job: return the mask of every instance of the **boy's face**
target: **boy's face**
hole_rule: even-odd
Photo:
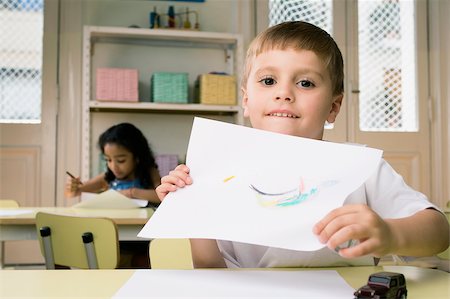
[[[325,65],[313,51],[288,49],[286,50],[271,50],[260,54],[254,60],[246,86],[243,90],[243,98],[244,116],[249,118],[251,123],[254,128],[285,134],[316,139],[322,139],[325,121],[333,123],[339,111],[343,95],[333,96],[330,75]]]

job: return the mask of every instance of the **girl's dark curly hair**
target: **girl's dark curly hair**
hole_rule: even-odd
[[[154,185],[150,175],[152,169],[157,167],[153,153],[149,145],[147,140],[141,131],[133,125],[129,123],[121,123],[111,127],[101,134],[99,138],[98,145],[102,153],[104,154],[104,149],[106,144],[116,144],[122,146],[132,153],[136,162],[135,177],[141,181],[140,182],[143,188],[153,189]],[[113,172],[108,167],[105,176],[105,180],[109,183],[116,178]]]

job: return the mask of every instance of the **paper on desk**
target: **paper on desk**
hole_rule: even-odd
[[[0,209],[0,217],[9,216],[15,216],[27,214],[33,213],[33,211],[31,210],[20,210],[10,209],[6,208],[8,209]]]
[[[144,297],[161,298],[196,298],[200,297],[213,298],[219,297],[226,298],[234,297],[245,298],[286,298],[290,297],[297,298],[351,298],[354,291],[336,271],[327,270],[307,271],[287,271],[273,270],[269,271],[255,270],[174,270],[137,270],[112,298],[140,298]]]
[[[359,187],[372,174],[379,163],[382,151],[361,146],[339,144],[278,134],[210,120],[195,118],[186,158],[194,184],[169,194],[139,234],[138,237],[155,238],[204,238],[228,240],[296,250],[318,250],[324,246],[312,232],[312,227],[330,211],[342,205],[347,195]]]
[[[145,207],[148,203],[148,201],[135,199],[131,199],[112,189],[106,191],[98,194],[94,193],[83,192],[81,195],[81,202],[74,205],[73,208],[85,208],[114,209],[123,209]]]

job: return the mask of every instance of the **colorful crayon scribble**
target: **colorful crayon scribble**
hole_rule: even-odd
[[[269,193],[265,192],[251,184],[250,187],[254,192],[255,190],[255,195],[260,205],[264,207],[283,207],[296,205],[307,200],[312,198],[317,195],[319,191],[337,184],[337,181],[333,180],[324,181],[318,184],[310,183],[306,183],[302,177],[298,187],[290,190],[277,193]]]

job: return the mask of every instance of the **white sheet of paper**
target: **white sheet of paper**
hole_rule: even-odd
[[[5,209],[0,209],[0,215],[1,217],[8,216],[15,216],[27,214],[33,213],[33,211],[31,210],[23,210]]]
[[[123,209],[145,207],[148,203],[148,201],[135,199],[131,199],[112,189],[106,191],[98,194],[94,193],[90,193],[84,192],[81,195],[81,202],[74,205],[73,208],[110,209]]]
[[[330,211],[342,205],[346,197],[361,185],[373,173],[380,161],[382,151],[362,146],[339,144],[290,136],[195,117],[188,148],[187,162],[194,183],[168,195],[152,217],[137,236],[149,238],[203,238],[228,240],[296,250],[318,250],[324,246],[312,232],[312,227]]]
[[[113,298],[179,298],[196,298],[200,297],[211,298],[221,297],[226,298],[232,297],[247,298],[285,298],[289,297],[298,298],[351,298],[354,291],[336,271],[326,270],[296,271],[287,271],[273,270],[269,271],[253,270],[237,270],[233,271],[227,270],[136,270],[129,280],[116,293]]]

